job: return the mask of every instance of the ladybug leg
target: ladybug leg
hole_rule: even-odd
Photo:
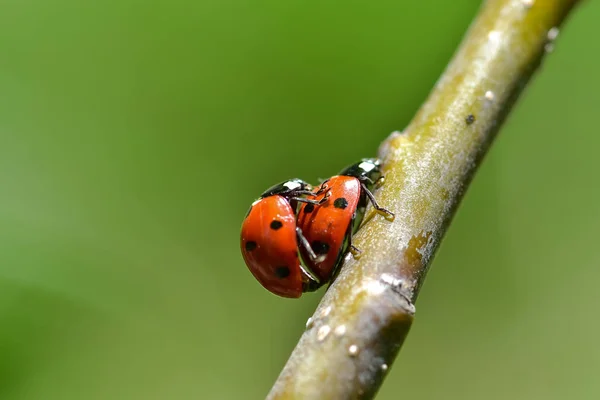
[[[354,229],[352,229],[352,225],[348,232],[348,247],[349,251],[352,255],[355,260],[359,259],[362,254],[362,251],[358,248],[352,244],[353,234]],[[353,217],[353,221],[354,219],[356,217]]]
[[[291,197],[304,196],[310,196],[314,197],[325,192],[331,190],[322,184],[321,184],[318,189],[317,191],[313,191],[304,189],[296,189],[287,193],[287,196]],[[325,183],[330,179],[328,179],[323,183]]]
[[[350,223],[347,234],[347,249],[352,255],[355,260],[359,259],[362,254],[362,251],[352,244],[353,233],[354,229]],[[331,276],[330,283],[331,285],[336,279],[340,272],[341,268],[341,263],[338,263],[335,267],[333,271]],[[354,221],[356,214],[353,214],[352,220]]]
[[[312,262],[318,263],[323,261],[326,257],[326,255],[323,255],[317,256],[299,227],[296,227],[296,232],[298,241],[300,246],[301,246],[305,249],[309,256]]]
[[[330,193],[331,188],[326,188],[322,190],[320,189],[318,193],[319,194],[323,193],[324,190],[326,192],[322,199],[320,200],[319,200],[318,204],[321,204],[327,201],[331,195],[331,191]]]
[[[308,285],[306,285],[307,288],[314,287],[315,289],[321,286],[321,282],[319,278],[308,268],[307,268],[300,263],[300,268],[302,272],[308,279],[309,280]],[[307,289],[303,291],[313,291]]]
[[[319,205],[320,203],[319,201],[315,200],[308,199],[302,198],[292,198],[289,200],[299,202],[311,204],[315,205]]]
[[[354,245],[350,245],[349,248],[349,250],[355,260],[357,260],[361,257],[362,253],[362,251],[355,246]]]
[[[329,191],[328,191],[323,198],[319,200],[315,200],[298,197],[294,197],[290,199],[299,202],[301,202],[315,205],[319,205],[328,200],[331,194]],[[312,196],[317,194],[311,192]]]
[[[309,257],[314,263],[321,262],[325,259],[326,255],[317,256],[314,252],[305,236],[303,235],[302,230],[298,227],[296,227],[296,233],[299,245],[303,247],[306,251],[308,253]],[[320,279],[316,275],[310,268],[300,265],[300,267],[305,274],[307,276],[318,284],[320,284]]]
[[[393,221],[395,217],[394,213],[380,206],[379,205],[370,190],[362,183],[361,182],[361,186],[363,190],[378,213],[382,215],[387,219],[391,221]]]
[[[322,180],[322,181],[318,190],[313,194],[318,195],[324,192],[328,192],[330,189],[327,185],[330,179],[328,178],[329,179]]]
[[[366,177],[362,177],[361,179],[367,181],[369,184],[374,185],[377,183],[375,182],[370,178],[365,176]]]
[[[294,196],[298,196],[305,195],[314,196],[319,193],[316,193],[309,190],[296,190],[292,192],[291,192]]]

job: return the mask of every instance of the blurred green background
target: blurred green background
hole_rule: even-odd
[[[239,227],[250,203],[269,185],[296,175],[313,182],[362,157],[375,155],[379,142],[393,130],[403,129],[438,78],[478,8],[479,1],[264,1],[226,0],[124,1],[6,0],[0,8],[0,399],[257,399],[265,397],[323,292],[290,301],[264,291],[247,270],[239,252]],[[600,83],[600,43],[598,35],[599,2],[585,2],[559,35],[556,48],[517,105],[475,179],[447,235],[419,299],[416,324],[380,392],[379,399],[598,399],[600,362],[598,307],[600,201],[597,112]]]

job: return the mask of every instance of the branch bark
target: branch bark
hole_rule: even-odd
[[[339,276],[326,293],[268,397],[274,399],[369,399],[375,395],[409,331],[414,315],[414,303],[434,254],[464,192],[505,117],[545,54],[550,52],[561,24],[578,0],[487,0],[483,5],[453,59],[427,100],[403,133],[393,133],[380,147],[380,157],[384,160],[386,181],[376,195],[379,203],[397,214],[393,224],[369,210],[354,243],[364,252],[359,261],[347,256]]]

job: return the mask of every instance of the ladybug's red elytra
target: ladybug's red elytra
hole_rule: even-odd
[[[302,231],[316,257],[311,256],[305,247],[301,247],[300,251],[307,269],[313,273],[319,279],[320,285],[332,280],[348,249],[356,256],[361,252],[352,245],[352,235],[357,231],[364,216],[367,204],[370,201],[377,212],[393,220],[394,214],[390,211],[378,205],[371,191],[382,178],[380,161],[374,158],[364,159],[346,168],[337,175],[323,182],[315,198],[319,204],[310,203],[301,205],[297,219],[297,225]]]
[[[316,206],[328,199],[328,195],[321,193],[320,200],[312,200],[303,196],[315,196],[310,185],[299,179],[293,179],[281,183],[270,188],[263,193],[260,198],[253,203],[242,225],[241,234],[241,249],[243,257],[249,269],[253,275],[266,289],[279,296],[295,298],[300,297],[303,292],[316,290],[319,286],[319,279],[312,275],[311,271],[304,269],[300,262],[298,248],[303,249],[306,258],[315,262],[319,260],[318,256],[314,254],[296,223],[296,210],[299,202]]]

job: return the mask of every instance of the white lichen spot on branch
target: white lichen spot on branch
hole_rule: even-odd
[[[546,53],[551,53],[554,49],[554,43],[559,34],[559,28],[555,27],[553,27],[548,31],[547,36],[547,43],[544,45],[544,49]]]
[[[309,317],[306,322],[306,324],[305,326],[307,330],[313,327],[314,323],[314,321],[312,317]]]
[[[488,33],[488,37],[489,41],[494,42],[492,43],[497,43],[501,40],[502,34],[501,32],[496,30],[493,30]]]
[[[321,317],[323,318],[327,317],[330,313],[332,309],[332,307],[331,306],[327,306],[327,307],[323,309],[321,313]]]
[[[339,337],[343,336],[346,332],[346,326],[344,325],[339,325],[334,331],[335,335]]]
[[[323,341],[329,334],[331,330],[330,326],[326,325],[323,325],[318,329],[317,334],[317,340],[319,341]]]
[[[527,9],[530,9],[534,4],[535,0],[521,0],[521,4]]]

